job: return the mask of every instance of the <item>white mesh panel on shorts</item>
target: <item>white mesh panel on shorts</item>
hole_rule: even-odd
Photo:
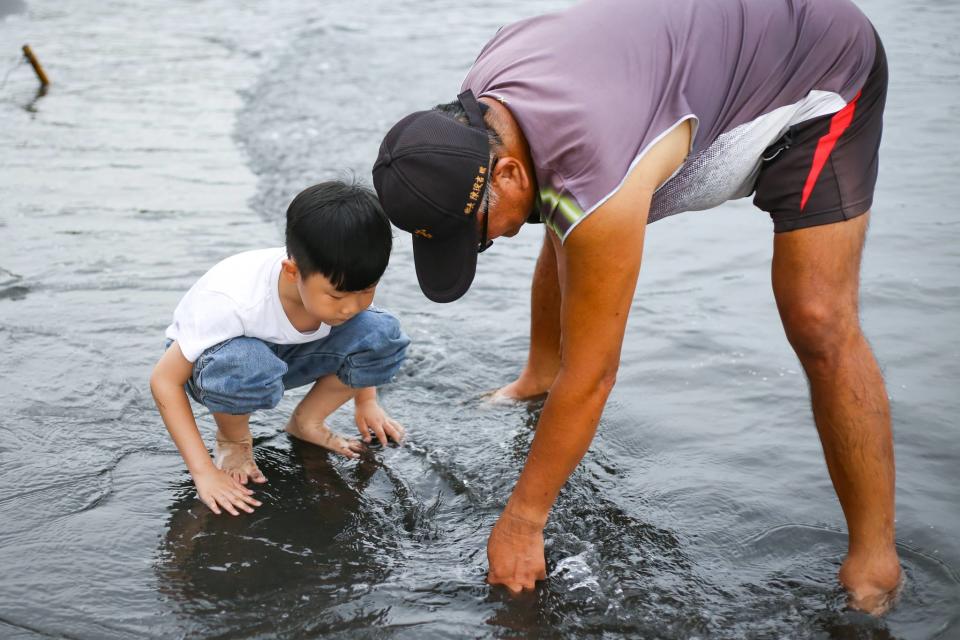
[[[800,102],[782,107],[720,135],[708,148],[687,159],[679,171],[657,190],[652,201],[648,223],[677,213],[713,208],[728,200],[745,197],[751,194],[760,168],[763,151],[784,134],[788,127],[813,118],[836,112],[845,105],[841,97],[833,92],[813,91]]]

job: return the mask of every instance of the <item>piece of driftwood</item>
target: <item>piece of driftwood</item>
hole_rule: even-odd
[[[39,61],[28,44],[24,44],[22,48],[25,56],[33,68],[42,86],[46,86],[50,84],[49,79]]]

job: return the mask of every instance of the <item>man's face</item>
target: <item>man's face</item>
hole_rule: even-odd
[[[297,286],[303,306],[310,315],[317,320],[331,326],[336,326],[345,322],[371,306],[375,293],[377,282],[362,291],[352,292],[338,291],[322,273],[315,273],[304,278],[298,271],[297,280]]]
[[[524,188],[506,189],[506,193],[494,191],[494,186],[490,185],[489,203],[485,214],[489,216],[487,237],[491,240],[500,237],[514,237],[527,220],[534,203],[533,188],[522,189]],[[478,225],[482,228],[483,218],[481,214],[478,218]]]

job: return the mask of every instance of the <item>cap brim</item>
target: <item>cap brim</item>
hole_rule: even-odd
[[[462,233],[440,240],[428,239],[413,235],[413,248],[416,271],[421,290],[432,301],[440,303],[452,302],[463,296],[470,287],[475,275],[478,254],[477,250],[478,240],[476,230],[471,226],[466,227]]]

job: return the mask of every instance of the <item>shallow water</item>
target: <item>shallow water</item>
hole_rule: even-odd
[[[382,132],[404,113],[452,99],[473,56],[501,23],[563,5],[555,0],[477,5],[449,2],[317,3],[115,0],[68,11],[61,4],[0,2],[0,425],[0,637],[345,637],[960,638],[960,496],[958,287],[960,166],[954,147],[960,133],[960,6],[953,2],[862,2],[888,47],[891,81],[879,187],[863,273],[863,322],[887,376],[895,422],[898,471],[898,537],[908,580],[899,607],[882,621],[845,611],[835,577],[846,543],[842,515],[832,492],[809,413],[805,381],[780,329],[768,282],[771,224],[745,201],[656,223],[650,230],[619,376],[592,449],[561,495],[547,529],[548,580],[534,593],[514,600],[484,586],[485,539],[526,455],[540,406],[488,406],[482,395],[517,373],[525,357],[529,279],[542,230],[533,227],[485,252],[474,287],[459,304],[435,306],[417,292],[407,237],[402,234],[377,302],[399,313],[414,343],[398,383],[382,390],[383,403],[411,432],[406,447],[376,450],[357,464],[291,441],[279,431],[298,394],[253,420],[257,458],[270,481],[258,494],[265,504],[252,517],[215,517],[195,500],[187,474],[157,415],[146,384],[172,310],[184,290],[216,260],[238,251],[281,243],[282,214],[290,198],[306,184],[353,173],[366,181]],[[17,55],[23,42],[31,43],[55,83],[44,96]],[[200,413],[201,428],[210,439],[213,421]],[[335,425],[350,432],[352,418],[344,412]]]

